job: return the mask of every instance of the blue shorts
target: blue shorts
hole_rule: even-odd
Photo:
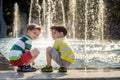
[[[71,63],[60,58],[60,53],[57,51],[55,50],[57,49],[51,48],[49,52],[50,55],[55,62],[61,66],[59,67],[66,67],[66,68],[70,66]]]

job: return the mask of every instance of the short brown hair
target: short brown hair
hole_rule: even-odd
[[[29,24],[27,27],[27,32],[28,30],[32,30],[36,29],[40,31],[41,31],[41,27],[35,24]]]
[[[63,35],[66,36],[67,34],[67,29],[63,26],[53,26],[49,29],[53,30],[54,29],[59,32],[63,32]]]

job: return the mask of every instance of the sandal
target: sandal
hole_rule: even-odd
[[[22,69],[24,65],[20,66],[18,66],[17,72],[20,72]]]
[[[25,66],[20,67],[22,68],[17,70],[19,72],[35,72],[37,69],[33,67],[29,66],[31,65],[27,66],[23,65]]]
[[[41,71],[44,72],[53,72],[52,66],[48,67],[49,66],[46,66],[42,68]]]
[[[67,72],[67,68],[63,67],[60,67],[59,70],[59,72]]]

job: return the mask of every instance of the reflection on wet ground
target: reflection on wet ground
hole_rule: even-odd
[[[11,66],[9,62],[0,52],[0,70],[13,70],[14,69],[12,65]]]

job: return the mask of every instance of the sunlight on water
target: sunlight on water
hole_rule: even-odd
[[[103,44],[105,45],[101,45],[98,41],[94,41],[90,40],[86,42],[88,42],[86,45],[86,49],[84,49],[85,44],[84,40],[76,40],[68,39],[69,43],[73,48],[73,49],[75,52],[75,57],[76,59],[75,63],[71,65],[71,68],[84,68],[85,66],[90,67],[98,68],[99,67],[118,67],[120,66],[119,61],[120,63],[120,54],[119,56],[120,50],[120,46],[119,44],[120,42],[117,42],[117,43],[113,41],[112,42],[108,42],[108,41]],[[53,44],[53,40],[46,39],[44,38],[40,38],[40,39],[33,41],[33,47],[31,48],[38,48],[40,52],[40,54],[39,56],[36,60],[36,66],[38,67],[42,67],[42,66],[46,65],[46,59],[45,57],[46,53],[45,51],[46,47],[54,45]],[[13,45],[16,40],[15,38],[4,38],[0,40],[0,52],[8,59],[7,54],[9,51],[12,45]],[[53,65],[58,66],[54,61],[53,64]],[[86,54],[84,53],[85,51],[83,50],[86,50]],[[86,62],[87,60],[87,64]]]

